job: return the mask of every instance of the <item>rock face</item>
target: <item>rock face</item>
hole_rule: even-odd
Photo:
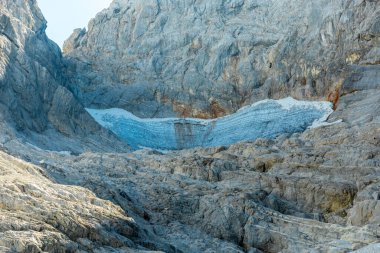
[[[333,111],[329,102],[312,102],[298,101],[291,98],[279,100],[268,100],[259,102],[241,109],[234,114],[211,120],[205,120],[189,118],[141,119],[128,112],[121,109],[115,109],[102,110],[88,109],[89,113],[95,118],[98,123],[112,131],[123,140],[134,148],[138,149],[142,147],[166,150],[172,150],[201,147],[214,147],[224,145],[230,145],[240,141],[244,141],[255,140],[259,138],[268,138],[272,139],[282,134],[290,134],[298,132],[303,132],[306,128],[326,119]]]
[[[155,0],[144,1],[136,0],[115,0],[108,9],[100,13],[89,24],[88,31],[76,30],[64,45],[64,54],[70,63],[68,73],[72,76],[70,87],[88,108],[107,108],[116,107],[125,109],[140,117],[184,117],[213,118],[231,113],[243,106],[267,98],[282,98],[290,95],[298,99],[323,98],[336,102],[342,81],[350,75],[355,64],[375,64],[379,62],[379,1],[351,0],[326,0],[310,2],[306,0],[264,1],[253,0],[177,1]]]
[[[7,155],[0,151],[0,212],[0,252],[23,252],[27,253],[38,252],[78,252],[78,250],[105,250],[110,247],[130,247],[135,245],[129,238],[138,238],[140,231],[134,220],[126,215],[123,210],[109,202],[99,199],[92,193],[84,188],[54,184],[42,169]]]
[[[1,80],[0,78],[2,91],[0,99],[2,107],[8,109],[10,114],[15,124],[18,129],[28,129],[40,132],[44,131],[47,127],[48,123],[48,113],[50,108],[47,108],[47,104],[51,103],[56,89],[62,81],[63,77],[59,72],[62,67],[60,52],[58,47],[45,36],[44,31],[46,27],[46,22],[34,1],[7,1],[3,0],[0,2],[1,20]]]
[[[211,253],[378,252],[380,241],[380,115],[379,1],[368,0],[307,2],[302,0],[266,1],[241,0],[189,1],[116,1],[92,21],[88,33],[78,29],[65,45],[66,60],[62,59],[58,47],[43,34],[46,24],[34,0],[0,0],[0,252],[13,253],[65,252],[124,253],[128,252]],[[141,116],[165,116],[172,115],[210,117],[223,115],[259,98],[280,97],[286,94],[314,98],[328,96],[336,110],[328,117],[327,124],[298,133],[283,134],[273,139],[260,139],[223,146],[164,152],[148,149],[122,153],[117,151],[129,151],[114,136],[99,126],[84,109],[82,104],[93,107],[123,107]]]
[[[142,150],[124,154],[100,153],[85,153],[75,156],[43,151],[14,142],[6,145],[8,151],[25,158],[25,153],[33,163],[39,164],[42,170],[56,179],[59,184],[84,186],[95,193],[98,198],[114,201],[144,230],[152,233],[132,240],[152,250],[160,249],[166,252],[283,252],[287,253],[302,252],[370,252],[380,244],[379,218],[380,116],[380,89],[367,89],[342,96],[336,111],[330,117],[330,121],[344,119],[341,123],[307,130],[302,134],[283,135],[273,140],[263,139],[221,147],[175,151],[164,153],[152,150]],[[359,79],[352,85],[358,85]]]
[[[62,74],[64,68],[60,49],[56,44],[48,39],[45,33],[46,22],[35,1],[28,1],[18,0],[14,1],[6,0],[0,0],[0,111],[2,121],[10,123],[9,128],[29,136],[28,139],[32,142],[50,149],[63,149],[79,151],[83,149],[85,145],[73,142],[73,137],[87,139],[88,142],[105,141],[112,138],[115,143],[118,141],[112,135],[101,129],[85,110],[68,89],[63,86],[66,79]],[[49,142],[47,136],[53,139],[59,139],[62,145]],[[4,126],[1,131],[6,131]],[[71,140],[66,138],[71,135]]]

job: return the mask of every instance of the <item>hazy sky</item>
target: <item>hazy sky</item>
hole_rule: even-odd
[[[113,0],[37,0],[39,6],[48,22],[47,35],[60,46],[62,47],[63,43],[70,35],[74,29],[79,28],[87,27],[89,20],[94,17],[97,13],[103,9],[108,7]]]

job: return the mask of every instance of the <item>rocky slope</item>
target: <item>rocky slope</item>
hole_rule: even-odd
[[[301,134],[284,135],[272,140],[260,139],[254,142],[239,143],[226,147],[188,150],[164,153],[152,150],[142,150],[124,154],[86,153],[74,156],[43,151],[18,143],[6,146],[8,150],[37,164],[49,175],[62,184],[76,185],[88,188],[100,198],[112,201],[117,204],[141,226],[152,233],[157,239],[134,239],[138,243],[153,250],[163,249],[158,239],[166,245],[165,252],[350,252],[363,248],[360,252],[373,252],[380,242],[379,218],[380,138],[380,93],[378,89],[357,92],[343,96],[335,113],[331,116],[331,120],[344,119],[341,123],[309,130]]]
[[[92,22],[88,33],[77,31],[66,44],[66,60],[62,59],[58,48],[44,33],[46,23],[34,0],[0,0],[0,252],[95,252],[185,252],[248,253],[273,252],[377,252],[380,246],[380,108],[379,22],[379,2],[370,0],[305,2],[299,0],[273,1],[129,1],[115,0],[111,7],[98,15]],[[330,99],[336,102],[336,110],[327,121],[340,123],[307,130],[303,133],[285,134],[272,140],[262,139],[225,146],[165,152],[145,149],[132,152],[113,135],[102,128],[87,114],[82,105],[97,107],[123,107],[141,116],[196,115],[211,117],[234,111],[244,103],[264,97],[279,97],[290,94],[302,97],[325,97],[331,90]],[[246,100],[241,100],[244,87],[253,92]],[[253,59],[252,70],[246,70],[245,62]],[[157,88],[155,93],[149,93],[153,85]],[[157,26],[162,28],[161,35],[157,35]],[[207,100],[212,91],[214,101]]]
[[[77,152],[92,148],[99,150],[94,143],[109,143],[118,143],[117,139],[106,131],[101,129],[74,97],[72,93],[64,86],[66,78],[62,75],[63,65],[62,55],[58,46],[47,38],[45,33],[46,21],[38,7],[35,0],[31,1],[18,0],[14,1],[0,0],[0,107],[1,131],[7,133],[2,135],[1,142],[9,141],[9,136],[21,135],[32,143],[54,150],[72,150]],[[56,138],[57,142],[52,143],[51,140]],[[74,140],[82,138],[82,142]],[[126,146],[119,143],[120,147]]]
[[[380,7],[378,1],[359,0],[323,0],[310,2],[306,0],[267,1],[249,0],[181,1],[151,0],[147,1],[131,0],[115,0],[109,8],[100,13],[90,22],[88,30],[76,30],[64,45],[64,55],[72,63],[67,72],[73,77],[70,87],[87,107],[107,108],[112,107],[124,108],[140,117],[158,117],[179,116],[207,118],[225,115],[235,111],[245,105],[267,98],[282,98],[290,95],[298,99],[327,98],[336,102],[342,81],[349,76],[356,64],[378,64],[379,60]]]
[[[141,232],[133,219],[127,216],[123,210],[110,202],[99,199],[89,190],[74,186],[59,185],[51,181],[42,169],[7,155],[0,151],[0,248],[0,252],[79,252],[79,250],[98,250],[98,252],[107,252],[112,247],[128,247],[135,245],[129,238],[137,238]],[[141,252],[137,250],[133,252]]]

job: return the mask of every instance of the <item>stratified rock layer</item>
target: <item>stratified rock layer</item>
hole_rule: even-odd
[[[255,140],[259,138],[274,138],[285,133],[290,134],[303,131],[308,127],[317,122],[325,120],[333,111],[329,102],[313,102],[297,101],[291,98],[279,100],[265,100],[246,107],[231,115],[212,120],[170,118],[164,119],[141,119],[124,110],[115,108],[106,110],[87,109],[97,122],[114,133],[131,146],[135,148],[140,148],[144,147],[165,150],[171,150],[201,147],[212,147],[224,145],[230,145],[242,141]]]
[[[232,253],[357,252],[377,251],[380,241],[380,72],[378,55],[379,1],[361,0],[308,2],[299,0],[273,1],[117,1],[93,21],[88,34],[78,30],[65,48],[73,58],[68,59],[71,84],[66,88],[60,83],[66,80],[60,69],[63,65],[57,47],[47,39],[44,33],[45,23],[34,0],[0,0],[0,251],[8,253],[72,252],[117,253],[151,252],[186,253]],[[113,153],[121,144],[114,137],[100,128],[84,110],[78,98],[88,105],[131,107],[131,111],[150,116],[171,114],[217,116],[236,109],[246,102],[243,88],[253,92],[247,101],[262,96],[281,96],[288,93],[295,94],[321,96],[330,91],[329,99],[334,102],[336,110],[327,121],[340,123],[307,130],[302,133],[281,135],[272,140],[264,139],[218,147],[166,152],[141,150],[130,153]],[[252,71],[242,71],[240,66],[245,66],[244,59],[252,60]],[[252,86],[251,77],[266,80],[264,85]],[[157,47],[157,27],[163,30]],[[153,82],[158,84],[156,91],[150,91]],[[212,93],[216,93],[211,100],[203,99]]]
[[[342,81],[349,76],[356,64],[375,64],[379,62],[380,6],[378,1],[350,0],[328,0],[312,1],[304,0],[264,1],[252,0],[178,1],[156,0],[143,1],[137,0],[115,0],[108,9],[100,13],[89,24],[88,31],[77,29],[65,43],[64,52],[70,64],[68,69],[72,91],[90,108],[123,108],[140,117],[170,117],[174,116],[204,118],[213,118],[231,113],[243,106],[267,98],[281,98],[289,96],[300,99],[311,98],[329,98],[332,102],[336,102]]]
[[[109,248],[125,248],[137,246],[130,240],[139,236],[139,229],[133,220],[124,213],[122,209],[107,201],[99,199],[90,191],[81,187],[60,185],[53,183],[42,169],[5,154],[0,150],[0,252],[23,252],[27,253],[38,252],[77,252],[81,250],[104,250],[104,252]],[[140,252],[137,250],[129,252]]]
[[[60,50],[56,44],[48,39],[45,33],[46,22],[35,1],[14,0],[0,0],[0,117],[2,126],[0,131],[4,132],[9,131],[5,135],[15,132],[24,134],[24,138],[40,146],[55,150],[72,150],[78,152],[88,148],[97,149],[96,142],[113,143],[122,149],[124,145],[117,142],[115,137],[100,127],[91,117],[68,89],[64,87],[66,78],[62,75],[64,67]],[[82,144],[75,139],[82,139]],[[52,138],[57,142],[51,142]]]
[[[207,252],[267,252],[271,253],[318,252],[333,252],[346,253],[363,248],[360,252],[377,247],[376,243],[380,243],[379,219],[380,151],[380,89],[369,89],[343,95],[336,110],[330,117],[330,121],[344,120],[340,123],[307,130],[301,134],[283,135],[273,140],[264,139],[227,146],[162,153],[154,150],[141,150],[127,154],[97,153],[85,153],[75,156],[38,150],[17,142],[9,143],[4,147],[11,152],[30,159],[60,183],[85,187],[96,193],[99,198],[110,200],[119,205],[145,230],[150,232],[148,237],[142,236],[132,241],[151,249],[160,249],[166,252],[184,252],[188,253]],[[358,85],[359,80],[352,85]],[[97,220],[98,214],[93,214]]]

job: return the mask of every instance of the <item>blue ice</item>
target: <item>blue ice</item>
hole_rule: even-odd
[[[282,134],[291,133],[302,132],[309,127],[317,126],[323,123],[332,112],[332,105],[328,102],[299,101],[292,98],[287,98],[279,100],[264,100],[238,110],[236,113],[220,118],[207,120],[191,118],[165,118],[143,119],[137,117],[125,110],[116,108],[100,110],[98,109],[86,109],[98,123],[114,133],[133,148],[137,149],[145,147],[149,148],[165,150],[172,150],[185,149],[197,147],[209,147],[227,145],[242,141],[254,140],[258,138],[274,138]]]

